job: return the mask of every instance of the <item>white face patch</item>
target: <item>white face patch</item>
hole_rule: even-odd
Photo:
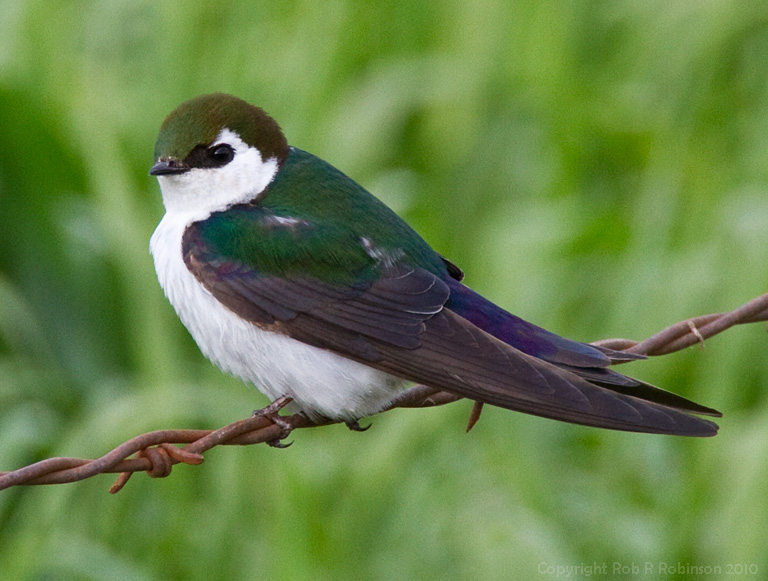
[[[188,223],[207,218],[211,213],[223,210],[232,205],[252,200],[260,194],[273,179],[278,169],[278,161],[273,157],[263,161],[260,150],[245,143],[234,131],[224,128],[212,145],[228,144],[234,151],[234,158],[225,166],[214,168],[195,168],[178,175],[157,175],[161,189],[164,205],[168,214],[183,214],[188,217]]]

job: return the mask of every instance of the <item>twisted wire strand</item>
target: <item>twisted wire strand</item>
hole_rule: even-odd
[[[268,407],[248,418],[237,421],[216,430],[179,429],[148,432],[128,440],[103,456],[93,460],[63,457],[50,458],[10,472],[0,472],[0,490],[22,485],[57,484],[76,482],[104,473],[120,473],[119,477],[110,489],[110,493],[116,493],[126,484],[131,474],[142,471],[155,478],[168,477],[174,464],[184,463],[193,465],[203,463],[203,452],[220,445],[247,445],[278,442],[287,431],[300,428],[317,427],[324,424],[314,423],[301,414],[280,417],[275,424],[276,411]],[[736,325],[768,321],[768,292],[730,312],[711,314],[681,321],[640,342],[624,339],[607,339],[594,342],[596,345],[643,355],[656,356],[672,353],[697,344]],[[387,409],[441,406],[462,399],[451,393],[423,385],[416,385],[399,396]],[[476,401],[470,419],[468,430],[477,422],[483,405]],[[176,444],[187,444],[180,448]]]

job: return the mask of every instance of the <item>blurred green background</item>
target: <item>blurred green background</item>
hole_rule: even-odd
[[[685,317],[731,309],[768,290],[768,4],[757,2],[551,2],[498,0],[426,2],[76,2],[0,0],[0,469],[12,469],[49,456],[93,457],[144,431],[175,427],[214,428],[243,417],[267,402],[257,391],[225,376],[203,359],[161,293],[148,252],[148,240],[163,211],[156,181],[147,175],[157,130],[165,115],[186,98],[210,91],[230,92],[265,108],[281,123],[290,142],[333,163],[395,208],[435,247],[466,269],[466,283],[520,316],[572,338],[588,341],[615,336],[640,339]],[[0,572],[7,579],[407,578],[556,578],[556,567],[598,565],[593,577],[614,578],[636,563],[643,578],[679,568],[670,578],[691,578],[689,565],[766,575],[768,522],[768,339],[763,325],[731,329],[698,348],[621,369],[725,412],[719,437],[703,441],[599,431],[488,408],[472,434],[464,434],[469,402],[428,410],[399,410],[374,418],[372,430],[360,435],[340,426],[296,432],[290,450],[257,447],[215,449],[201,467],[177,467],[169,479],[152,480],[139,473],[118,496],[108,496],[109,475],[65,486],[14,489],[0,493]]]

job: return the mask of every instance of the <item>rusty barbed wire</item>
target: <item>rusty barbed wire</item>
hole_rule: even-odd
[[[251,416],[215,430],[184,429],[152,431],[128,440],[105,455],[94,460],[60,457],[47,459],[10,472],[0,472],[0,490],[22,485],[56,484],[76,482],[104,473],[120,473],[119,477],[109,490],[115,494],[124,486],[133,473],[143,471],[153,478],[168,477],[174,464],[184,463],[193,465],[203,463],[203,452],[220,445],[246,445],[275,442],[281,439],[287,431],[330,424],[317,424],[301,415],[280,416],[279,425],[267,414],[257,412]],[[768,292],[730,312],[707,315],[681,321],[640,342],[624,339],[610,339],[595,341],[596,345],[643,355],[658,356],[672,353],[697,344],[736,325],[768,321]],[[454,402],[462,398],[451,393],[423,385],[417,385],[402,393],[385,411],[398,408],[433,407]],[[467,431],[476,423],[482,410],[482,403],[474,402]],[[180,448],[176,444],[187,444]]]
[[[719,313],[701,316],[685,320],[666,328],[641,342],[637,342],[625,339],[609,339],[592,342],[593,344],[618,350],[650,356],[658,356],[675,352],[696,344],[704,345],[704,340],[722,332],[733,326],[743,324],[768,321],[768,293],[752,300],[738,308],[726,313]]]

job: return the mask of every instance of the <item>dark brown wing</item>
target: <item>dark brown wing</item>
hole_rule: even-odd
[[[574,423],[619,430],[695,436],[711,436],[717,433],[716,424],[681,411],[692,408],[675,404],[683,399],[673,395],[666,405],[591,383],[573,372],[524,353],[487,333],[444,306],[450,295],[449,287],[436,276],[420,268],[393,268],[382,277],[342,286],[302,277],[277,277],[261,274],[254,269],[219,257],[214,259],[198,244],[184,244],[186,265],[199,281],[230,310],[262,327],[337,353],[400,377],[456,393],[471,399],[518,411]]]
[[[351,356],[374,367],[407,379],[453,392],[474,400],[521,412],[583,425],[629,431],[694,436],[711,436],[717,433],[717,425],[677,409],[621,393],[589,382],[574,373],[525,354],[489,335],[445,308],[426,322],[424,332],[420,335],[421,345],[414,350],[405,350],[377,341],[368,341],[381,358],[373,361]],[[297,339],[350,356],[347,346],[355,337],[337,329],[329,333],[322,323],[308,315],[300,315],[290,327],[289,334]]]

